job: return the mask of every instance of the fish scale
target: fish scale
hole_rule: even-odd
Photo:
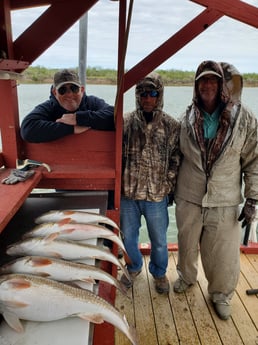
[[[91,258],[108,261],[114,264],[119,267],[128,278],[130,281],[130,276],[127,269],[122,264],[115,255],[114,255],[108,250],[95,245],[78,243],[78,241],[72,241],[57,239],[37,237],[33,237],[12,244],[7,247],[6,253],[9,255],[13,255],[17,256],[24,255],[38,255],[56,258],[62,258],[68,260],[72,260],[76,261],[84,259]]]
[[[61,221],[57,223],[43,223],[35,227],[23,235],[23,238],[34,237],[38,236],[43,237],[48,236],[55,233],[57,238],[64,239],[79,241],[85,240],[93,238],[102,238],[107,239],[116,243],[125,253],[126,251],[124,245],[121,239],[112,231],[103,226],[95,224],[89,224],[73,223]]]
[[[67,210],[52,210],[43,214],[35,219],[35,223],[39,224],[43,223],[52,222],[59,222],[66,219],[70,221],[71,222],[88,224],[86,223],[102,223],[107,224],[117,229],[119,229],[118,225],[112,220],[109,218],[100,214],[83,211]]]
[[[95,280],[101,280],[106,282],[116,287],[125,294],[125,290],[123,284],[111,275],[103,270],[97,267],[90,265],[74,262],[69,261],[61,259],[50,258],[41,256],[24,256],[16,259],[0,267],[0,274],[15,273],[32,274],[53,279],[58,281],[69,282],[74,282],[81,287],[84,285],[78,282],[95,283]]]
[[[115,326],[128,337],[133,345],[137,345],[136,337],[134,328],[129,326],[125,317],[120,314],[118,310],[107,301],[90,291],[77,288],[49,279],[31,275],[17,274],[9,274],[0,276],[0,312],[10,327],[19,332],[24,331],[20,319],[31,321],[46,322],[63,319],[69,317],[78,317],[94,323],[101,323],[105,321]]]

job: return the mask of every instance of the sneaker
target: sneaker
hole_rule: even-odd
[[[123,274],[120,280],[121,283],[127,288],[133,287],[132,286],[135,279],[141,272],[141,270],[138,271],[134,272],[129,272],[129,273],[131,280],[129,280],[125,274]]]
[[[155,288],[157,292],[161,294],[166,293],[168,293],[170,288],[169,283],[169,282],[166,276],[161,276],[163,277],[154,277],[155,284]]]
[[[219,318],[223,320],[227,320],[230,316],[231,315],[231,311],[230,304],[228,302],[224,301],[220,301],[216,302],[213,302],[214,309]]]
[[[191,284],[187,284],[183,279],[179,278],[175,281],[173,288],[174,292],[178,293],[182,293],[186,291],[186,290],[190,288]]]

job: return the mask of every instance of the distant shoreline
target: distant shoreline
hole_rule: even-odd
[[[44,67],[39,66],[33,67],[31,66],[23,72],[23,77],[19,82],[22,84],[52,84],[54,74],[59,70],[57,69],[48,69]],[[164,82],[164,86],[193,86],[195,73],[194,71],[168,70],[159,70],[155,70],[160,74]],[[112,69],[103,69],[99,67],[89,67],[85,73],[86,77],[86,84],[105,85],[117,85],[117,71]],[[258,74],[254,73],[246,73],[242,74],[244,87],[258,87]],[[76,68],[72,68],[70,69],[79,70]]]
[[[103,78],[87,78],[86,80],[86,84],[95,85],[116,85],[116,82],[112,80]],[[166,86],[174,86],[178,87],[182,86],[189,86],[189,87],[193,86],[194,81],[190,82],[188,81],[186,82],[177,80],[176,82],[164,82],[165,87]],[[52,80],[44,80],[44,82],[40,81],[29,80],[27,79],[26,81],[22,80],[19,81],[20,84],[52,84]],[[252,81],[254,82],[246,81],[244,79],[243,86],[244,87],[258,87],[258,81]]]

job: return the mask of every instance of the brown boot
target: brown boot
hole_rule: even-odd
[[[154,277],[155,284],[155,288],[158,293],[163,294],[168,293],[170,289],[169,282],[166,276],[167,275],[160,277]]]

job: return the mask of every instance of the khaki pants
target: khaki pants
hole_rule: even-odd
[[[200,250],[202,263],[206,277],[208,281],[208,291],[212,296],[214,302],[217,300],[227,300],[231,298],[237,285],[240,271],[240,225],[237,220],[239,212],[238,206],[228,207],[224,207],[204,208],[177,198],[176,201],[176,218],[178,230],[178,242],[179,252],[177,269],[180,277],[188,284],[193,284],[197,282],[198,264],[198,255]]]

